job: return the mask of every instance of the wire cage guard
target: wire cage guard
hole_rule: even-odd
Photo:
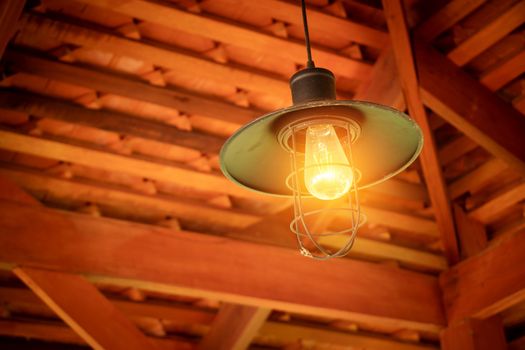
[[[366,222],[366,216],[360,211],[358,191],[358,184],[361,174],[353,165],[351,144],[359,137],[359,126],[351,120],[344,120],[337,118],[324,118],[295,122],[288,125],[280,132],[279,139],[282,147],[289,151],[291,163],[291,172],[286,181],[286,185],[293,192],[294,218],[290,224],[290,229],[296,236],[301,254],[307,257],[319,260],[326,260],[332,258],[345,256],[352,247],[355,241],[358,229]],[[350,190],[342,197],[343,201],[337,201],[339,207],[330,207],[326,205],[331,202],[322,201],[322,208],[308,211],[304,211],[304,201],[315,197],[306,191],[302,179],[306,169],[302,164],[304,160],[304,153],[300,148],[301,141],[307,128],[310,126],[327,123],[337,129],[339,137],[342,142],[345,153],[350,165],[344,164],[329,164],[333,166],[350,167],[353,178]],[[307,220],[321,220],[330,215],[343,219],[347,222],[344,229],[331,231],[327,227],[319,232],[313,232]],[[334,249],[333,245],[339,247]]]

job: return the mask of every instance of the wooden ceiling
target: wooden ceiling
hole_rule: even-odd
[[[291,201],[255,194],[233,185],[219,171],[218,153],[225,139],[242,125],[263,114],[291,104],[288,78],[306,63],[299,0],[56,0],[26,1],[7,0],[0,4],[0,55],[2,48],[0,103],[0,348],[18,349],[75,349],[89,346],[98,349],[320,349],[420,350],[441,348],[448,350],[525,349],[525,21],[525,0],[368,0],[307,0],[314,62],[335,72],[339,98],[373,101],[407,111],[423,129],[426,144],[418,162],[388,182],[363,191],[360,195],[367,222],[348,258],[321,263],[301,257],[288,227],[292,214]],[[471,339],[458,343],[464,334],[475,334],[487,348]],[[337,216],[322,224],[337,227]]]

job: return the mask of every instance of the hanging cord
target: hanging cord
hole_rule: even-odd
[[[305,0],[302,0],[301,5],[302,3],[302,14],[304,31],[306,48],[307,52],[307,68],[313,68],[316,66],[315,65],[312,59],[311,49],[310,42],[309,34],[307,17]]]

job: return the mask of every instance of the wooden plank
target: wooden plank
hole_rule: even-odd
[[[191,70],[194,75],[215,81],[227,82],[240,88],[252,91],[256,91],[278,97],[286,104],[290,99],[290,93],[288,83],[276,76],[270,75],[264,75],[259,71],[219,64],[188,52],[151,44],[147,44],[137,40],[130,39],[100,30],[96,30],[79,25],[52,20],[35,14],[23,14],[22,19],[22,34],[42,38],[55,39],[65,43],[91,48],[115,54],[121,56],[126,56],[167,68],[172,72],[186,73]]]
[[[463,259],[473,256],[485,249],[487,245],[487,236],[484,225],[474,219],[469,218],[462,208],[458,205],[454,203],[453,207],[456,226],[461,249],[460,251]]]
[[[276,37],[250,28],[239,23],[234,24],[214,17],[183,11],[173,6],[152,2],[139,0],[123,2],[119,0],[80,0],[85,3],[102,7],[135,18],[160,25],[169,28],[208,38],[216,41],[241,47],[255,51],[261,54],[274,55],[294,62],[298,64],[305,64],[306,60],[304,47],[303,43]],[[371,67],[368,63],[351,59],[326,48],[313,48],[313,54],[318,65],[324,67],[328,67],[335,73],[349,78],[360,79],[370,73]],[[164,14],[159,17],[159,13]]]
[[[382,1],[391,37],[392,47],[400,76],[401,84],[410,115],[415,119],[422,131],[425,143],[420,156],[420,160],[432,205],[448,262],[455,263],[459,260],[459,253],[454,224],[445,182],[441,170],[437,155],[437,148],[434,142],[432,131],[429,125],[424,107],[419,96],[419,86],[408,31],[408,27],[404,13],[402,1]]]
[[[223,210],[206,205],[201,202],[193,201],[189,199],[156,195],[146,195],[121,188],[88,181],[76,180],[68,180],[54,177],[38,172],[20,168],[10,167],[6,168],[3,163],[0,174],[32,193],[39,194],[44,193],[46,200],[52,202],[60,199],[94,203],[111,208],[134,208],[138,211],[149,211],[158,212],[159,217],[169,216],[179,219],[185,223],[194,222],[211,229],[221,230],[244,228],[258,221],[260,217],[231,209]]]
[[[374,322],[390,326],[437,332],[445,322],[441,307],[439,287],[434,277],[382,265],[345,259],[331,260],[323,264],[303,257],[295,251],[283,248],[255,244],[183,231],[175,232],[166,229],[77,214],[61,213],[49,209],[28,207],[9,203],[0,203],[0,212],[10,212],[9,216],[0,216],[0,245],[7,248],[0,250],[0,261],[98,276],[96,280],[114,284],[131,284],[138,288],[202,297],[249,305],[334,318],[351,319],[355,321]],[[348,276],[352,276],[353,288],[347,288]],[[136,264],[145,260],[148,264]],[[47,240],[39,239],[44,234]]]
[[[436,349],[436,347],[414,343],[400,342],[393,341],[389,339],[377,337],[373,338],[350,332],[339,332],[326,329],[308,327],[301,325],[285,325],[275,322],[269,322],[262,326],[261,333],[268,334],[287,341],[291,343],[295,342],[300,339],[305,341],[312,340],[321,343],[348,347],[358,349],[389,350],[429,350]]]
[[[447,55],[449,59],[459,66],[463,66],[505,36],[525,22],[525,1],[520,1],[497,18],[485,26],[475,34],[470,37],[450,52]]]
[[[221,306],[209,332],[204,336],[200,343],[198,348],[204,350],[243,350],[247,349],[259,330],[270,314],[270,309],[234,304],[226,303]]]
[[[436,51],[418,41],[415,46],[416,60],[421,89],[421,97],[426,105],[458,129],[497,157],[501,158],[521,172],[525,174],[525,138],[521,137],[525,132],[525,120],[521,114],[463,71]],[[454,84],[449,83],[454,80]]]
[[[92,182],[76,180],[67,180],[53,177],[37,172],[19,168],[3,166],[0,170],[0,174],[32,193],[39,194],[45,194],[46,201],[53,204],[70,201],[91,202],[109,208],[135,208],[130,211],[147,212],[158,212],[159,217],[169,216],[177,219],[186,224],[192,223],[202,229],[222,232],[237,229],[245,229],[246,233],[225,232],[225,236],[248,241],[285,246],[295,249],[295,243],[288,232],[289,212],[283,222],[271,219],[271,228],[266,228],[257,234],[252,226],[262,219],[258,216],[232,210],[221,210],[186,199],[182,200],[172,197],[145,195],[115,187],[105,186]],[[350,255],[374,261],[391,260],[399,261],[403,266],[430,271],[444,271],[447,267],[446,261],[442,256],[410,248],[360,237],[355,244]],[[387,211],[381,211],[372,219],[381,220],[376,222],[394,222],[406,228],[412,228],[417,231],[423,231],[428,222],[415,217],[401,216],[390,217]],[[438,236],[437,229],[434,224],[433,228],[434,236]]]
[[[478,145],[469,138],[463,135],[448,143],[439,149],[438,156],[442,165],[446,165],[457,159],[478,147]]]
[[[84,125],[125,135],[133,136],[173,145],[195,149],[212,154],[218,154],[224,142],[221,138],[196,132],[182,131],[173,126],[121,113],[102,110],[98,111],[82,107],[66,101],[37,95],[32,93],[8,91],[0,91],[0,107],[9,110],[13,110],[42,118],[57,119],[71,123]]]
[[[450,326],[441,333],[441,346],[443,350],[507,350],[507,345],[502,322],[499,317],[495,317],[485,320],[467,319],[458,324]]]
[[[467,192],[472,188],[476,188],[483,185],[508,168],[508,166],[502,161],[498,159],[491,159],[472,171],[451,183],[449,187],[450,198],[455,199]]]
[[[480,82],[491,90],[494,91],[498,90],[508,83],[519,76],[525,72],[525,49],[519,53],[515,55],[501,64],[487,72],[481,77]]]
[[[140,302],[128,301],[121,298],[116,298],[108,297],[108,300],[119,310],[131,319],[141,317],[146,317],[167,320],[178,321],[182,321],[189,324],[210,325],[216,316],[214,312],[206,309],[168,302],[146,301]],[[32,292],[28,289],[22,288],[18,288],[0,287],[0,300],[3,305],[8,305],[9,310],[28,307],[32,310],[44,310],[51,314],[55,313]]]
[[[473,210],[469,213],[469,216],[485,224],[489,223],[498,217],[498,215],[506,209],[525,199],[525,181],[517,185],[485,203],[481,206]]]
[[[458,321],[467,317],[488,318],[504,310],[525,300],[525,261],[522,257],[525,253],[525,235],[517,234],[509,237],[492,246],[481,253],[466,260],[446,271],[439,277],[442,286],[445,306],[448,315],[449,323]]]
[[[242,189],[221,176],[213,174],[198,172],[185,168],[154,162],[107,152],[94,148],[81,147],[56,141],[13,133],[5,130],[0,130],[0,148],[42,157],[46,157],[106,170],[126,173],[150,179],[175,183],[198,190],[213,193],[220,192],[242,197],[255,198],[261,198],[261,196]]]
[[[0,57],[2,57],[5,49],[7,45],[12,38],[19,26],[19,19],[22,12],[25,4],[25,0],[5,0],[0,3]]]
[[[452,0],[435,13],[415,30],[416,35],[425,41],[430,42],[472,12],[485,3],[488,0]]]
[[[150,341],[126,318],[92,285],[83,277],[70,274],[33,268],[19,267],[13,271],[24,283],[68,324],[84,341],[96,350],[111,349],[129,349],[163,349]]]
[[[65,349],[72,350],[71,344],[82,345],[82,350],[86,349],[84,340],[79,336],[69,327],[54,323],[33,323],[9,320],[0,320],[0,335],[8,337],[18,337],[28,339],[43,340],[41,341],[69,344]],[[172,337],[168,340],[151,338],[150,341],[155,344],[157,348],[176,350],[194,350],[195,348],[192,343],[176,339]],[[56,345],[53,343],[51,349],[56,350]],[[36,348],[32,347],[27,349],[33,350]],[[42,349],[39,345],[38,349]]]
[[[102,93],[110,93],[175,109],[188,114],[196,114],[236,124],[243,125],[264,113],[258,110],[243,108],[225,103],[218,99],[212,97],[200,95],[194,92],[190,92],[180,88],[168,87],[157,87],[129,75],[121,75],[111,71],[60,62],[18,50],[7,50],[4,58],[8,66],[15,71],[20,71],[56,80],[90,88]]]
[[[439,238],[440,236],[439,225],[436,225],[436,222],[432,220],[417,217],[402,213],[376,208],[366,205],[361,205],[361,210],[366,214],[369,221],[373,223],[377,223],[388,227],[416,233],[430,237]]]
[[[290,322],[266,321],[259,330],[259,335],[263,337],[271,337],[282,342],[292,342],[298,339],[307,339],[322,343],[345,345],[362,346],[376,350],[431,350],[436,348],[425,344],[408,344],[385,337],[377,336],[363,332],[344,332],[326,328],[320,328],[313,325],[300,325]],[[212,324],[215,314],[208,310],[193,308],[184,308],[179,305],[175,306],[171,303],[164,303],[160,305],[156,303],[144,302],[132,302],[115,299],[110,299],[121,311],[132,317],[141,316],[167,320],[183,320],[187,323],[197,324],[204,328]],[[0,302],[10,307],[35,307],[42,302],[29,291],[18,288],[0,288]],[[0,322],[0,334],[2,334],[2,326]]]
[[[317,10],[313,8],[309,7],[308,12],[309,27],[311,32],[322,33],[346,41],[350,40],[357,43],[376,48],[383,48],[388,39],[387,33],[369,26],[344,18],[337,17]],[[223,0],[221,4],[236,6],[242,5],[253,11],[257,11],[267,14],[274,19],[302,27],[302,17],[299,15],[301,10],[298,3],[291,3],[286,1],[272,0],[261,1],[241,0],[230,0],[226,2]]]

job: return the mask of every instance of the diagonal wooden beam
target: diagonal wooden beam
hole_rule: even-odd
[[[416,41],[415,46],[416,61],[420,85],[421,98],[425,104],[443,118],[497,157],[502,158],[506,162],[521,172],[525,174],[525,139],[521,136],[525,134],[525,120],[520,113],[470,76],[445,57],[422,42]]]
[[[18,28],[19,24],[19,18],[22,13],[25,4],[25,0],[5,0],[0,3],[0,56],[1,58],[7,45],[12,38]]]
[[[83,277],[70,274],[33,268],[19,267],[13,271],[25,284],[53,310],[82,338],[92,347],[97,350],[128,350],[159,349],[163,348],[148,339],[122,314],[92,285]]]
[[[266,320],[270,313],[270,309],[227,303],[221,306],[217,315],[209,331],[201,341],[198,348],[202,350],[246,350]]]
[[[12,264],[29,265],[39,268],[45,267],[67,272],[83,273],[97,280],[115,284],[131,284],[136,287],[179,294],[198,296],[255,306],[366,322],[377,322],[384,325],[435,332],[441,328],[444,322],[438,285],[435,277],[382,265],[346,259],[333,260],[320,264],[288,249],[193,233],[185,231],[175,232],[167,229],[76,214],[58,212],[50,209],[32,207],[0,201],[0,212],[10,212],[0,217],[0,246],[9,248],[0,250],[0,261]],[[354,288],[347,288],[349,275]],[[136,264],[146,260],[148,264]]]
[[[425,109],[419,95],[419,86],[408,31],[408,27],[404,13],[402,1],[398,0],[388,1],[384,0],[383,5],[391,37],[392,47],[400,77],[401,84],[410,115],[414,118],[421,128],[425,141],[421,154],[420,159],[427,186],[441,236],[446,256],[449,263],[454,264],[459,260],[459,253],[451,209],[444,179],[442,175],[437,153],[437,148],[434,142],[432,131],[428,122]]]
[[[12,272],[21,279],[42,301],[54,311],[83,339],[96,350],[141,349],[162,349],[166,348],[150,341],[111,303],[91,284],[83,277],[71,274],[18,266]],[[40,202],[28,195],[14,183],[0,176],[0,197],[15,201],[36,208],[40,207]]]

